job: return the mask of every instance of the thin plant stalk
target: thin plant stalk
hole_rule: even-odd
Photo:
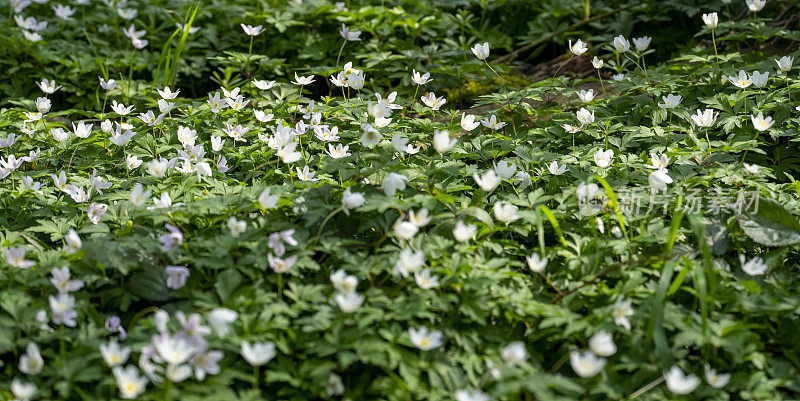
[[[501,87],[502,87],[506,97],[506,105],[509,109],[509,113],[511,113],[510,103],[510,99],[508,95],[508,91],[502,81],[502,78],[492,66],[485,60],[484,61],[484,62],[489,69],[497,76],[500,82]],[[515,136],[517,134],[513,117],[512,115],[511,119],[512,123],[512,127],[514,131]]]
[[[249,78],[250,76],[250,61],[252,53],[252,49],[254,38],[254,36],[250,35],[250,41],[248,55],[246,62],[246,73]]]
[[[787,89],[789,101],[791,102],[791,91],[788,76],[788,71],[785,76],[785,78]]]
[[[665,380],[663,375],[657,379],[649,383],[643,387],[631,394],[631,395],[627,398],[631,400],[634,399],[650,390],[655,387],[661,383]]]
[[[259,375],[259,366],[255,365],[253,367],[253,383],[252,387],[254,391],[258,389]]]
[[[747,112],[747,95],[746,88],[741,88],[743,89],[744,99],[744,113],[746,116]]]
[[[575,141],[575,132],[573,132],[572,135],[572,141],[573,155],[576,159],[577,160],[576,152]]]
[[[298,106],[301,102],[304,85],[301,85],[300,88],[298,96],[297,102]]]
[[[318,239],[321,235],[323,229],[329,220],[335,215],[339,212],[343,211],[344,209],[340,207],[331,212],[329,215],[324,218],[317,232],[316,238],[317,237]]]
[[[562,67],[574,57],[574,53],[571,53],[569,58],[560,64],[554,74],[552,79],[551,84],[550,90],[552,91],[554,87],[555,80]]]
[[[574,57],[574,54],[571,54],[569,58],[560,64],[556,71],[555,72],[553,78],[555,78],[562,67]]]
[[[129,71],[128,80],[126,83],[125,92],[125,96],[126,102],[128,101],[129,97],[129,90],[131,85],[132,79],[133,62],[135,53],[135,47],[131,52],[129,62]]]
[[[757,141],[759,136],[759,131],[757,130],[756,129],[756,133],[753,139],[755,141]],[[748,152],[746,149],[743,155],[741,162],[743,163],[745,159]],[[776,142],[777,144],[777,139]]]
[[[720,68],[718,55],[717,48],[715,40],[715,31],[716,30],[712,29],[712,43],[714,48],[715,58],[718,70]]]
[[[282,278],[282,273],[278,273],[278,277],[277,281],[278,291],[279,301],[283,302],[282,301],[282,291],[283,287]]]
[[[603,81],[602,77],[600,73],[600,69],[597,69],[598,78],[599,78],[603,92],[604,96],[606,95],[606,90],[605,90]]]
[[[342,54],[344,48],[347,42],[346,38],[343,42],[342,46],[341,46],[337,56],[336,67],[338,67],[339,66],[340,58]]]
[[[644,69],[646,75],[647,75],[647,71],[646,62],[643,55],[642,56],[642,65]]]
[[[646,78],[648,76],[647,71],[637,62],[626,55],[625,56],[626,58],[632,62],[640,69],[644,72]]]

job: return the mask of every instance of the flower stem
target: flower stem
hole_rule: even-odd
[[[64,339],[64,333],[63,335],[64,327],[62,323],[59,327],[59,354],[61,358],[62,362],[66,363],[66,351]]]
[[[508,95],[508,91],[502,81],[502,78],[492,66],[484,59],[484,62],[489,69],[497,76],[501,86],[505,94],[506,100],[506,106],[508,109],[510,115],[512,111],[510,107],[510,99]],[[512,126],[514,130],[515,136],[516,134],[516,130],[512,115],[511,117],[512,121]]]
[[[564,65],[571,60],[574,55],[575,54],[571,54],[570,57],[559,65],[553,76],[553,80],[551,80],[551,86],[550,90],[553,90],[555,81],[555,79],[561,68],[563,68]]]
[[[326,224],[334,215],[343,210],[341,207],[332,211],[329,215],[324,218],[317,232],[317,237],[320,237],[323,229]]]
[[[597,73],[600,81],[604,96],[606,96],[606,90],[605,90],[603,81],[602,77],[600,73],[600,69],[597,69]]]
[[[279,301],[283,302],[282,301],[282,291],[283,287],[282,278],[282,273],[278,273],[278,281],[277,283],[278,287],[278,291]],[[257,371],[256,373],[256,379],[257,377]]]
[[[719,61],[716,44],[715,39],[715,32],[712,28],[712,41],[714,49],[715,55],[715,59],[717,66],[718,70],[720,68]]]
[[[170,394],[172,386],[172,381],[168,379],[166,382],[164,389],[163,398],[161,398],[165,401],[167,401],[171,400]]]
[[[575,144],[575,132],[573,132],[572,135],[572,139],[573,155],[576,159],[577,160]]]
[[[503,80],[493,67],[484,59],[483,61],[492,72],[502,81]],[[503,83],[501,81],[501,86],[502,84]]]
[[[745,116],[747,113],[747,97],[746,88],[743,88],[744,100],[744,110]]]
[[[556,78],[558,73],[563,66],[573,58],[574,54],[571,54],[569,58],[560,64],[556,71],[555,72],[553,78]]]
[[[756,146],[758,146],[757,140],[759,136],[759,132],[760,131],[756,130],[756,133],[753,139],[755,142],[756,140]],[[743,156],[741,162],[743,163],[747,154],[748,151],[746,149],[745,152],[744,151]],[[777,144],[777,141],[776,142]]]
[[[135,53],[135,49],[130,52],[131,53],[129,61],[129,70],[128,81],[125,90],[125,97],[127,103],[129,96],[129,91],[131,84],[132,79],[133,61]]]
[[[789,101],[791,102],[791,90],[789,84],[788,76],[788,72],[787,71],[786,78],[786,83],[788,94]]]
[[[569,360],[569,353],[565,353],[559,360],[558,359],[550,370],[551,374],[557,371],[561,366]]]
[[[347,42],[347,40],[345,39],[339,51],[337,56],[336,67],[340,66],[339,65],[341,55],[345,46]]]
[[[259,377],[259,366],[253,366],[253,385],[252,383],[253,390],[257,390],[258,389]]]
[[[645,77],[647,77],[647,71],[643,68],[642,67],[639,63],[635,61],[626,55],[625,56],[626,58],[632,62],[640,69],[644,72]]]
[[[651,389],[655,387],[665,380],[663,376],[663,375],[657,379],[648,384],[631,394],[628,398],[630,400],[634,399],[650,390]]]
[[[298,106],[301,102],[303,89],[304,87],[304,85],[301,85],[300,88],[298,98],[297,100]]]
[[[644,58],[644,56],[642,53],[641,58],[642,66],[645,73],[645,76],[647,76],[647,73],[646,62]]]
[[[246,62],[246,74],[249,78],[251,76],[250,73],[250,61],[252,52],[252,48],[254,36],[250,35],[250,41],[248,55]]]

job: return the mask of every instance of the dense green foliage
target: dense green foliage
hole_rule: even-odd
[[[73,4],[74,15],[42,0],[0,16],[0,66],[8,77],[0,86],[5,109],[0,109],[0,247],[0,396],[8,399],[353,400],[788,400],[800,397],[800,303],[797,247],[800,242],[800,159],[795,155],[800,114],[800,77],[792,62],[800,35],[790,2],[772,1],[754,13],[742,2],[698,7],[690,2],[409,1],[396,7],[377,1],[309,1],[211,1],[199,3],[172,1]],[[593,72],[590,79],[566,75],[527,83],[524,65],[561,55],[554,67],[577,64]],[[49,21],[37,39],[31,26],[15,15]],[[456,103],[441,96],[475,88]],[[180,21],[200,31],[175,29]],[[718,11],[719,24],[703,15]]]
[[[576,1],[414,0],[392,7],[389,2],[364,2],[338,11],[332,2],[324,0],[287,1],[213,0],[197,4],[183,1],[126,2],[119,8],[139,10],[133,22],[122,18],[114,7],[106,7],[101,1],[92,0],[92,6],[78,9],[71,22],[53,17],[52,3],[28,5],[22,12],[0,14],[0,37],[4,41],[0,68],[15,79],[0,83],[0,103],[39,96],[34,82],[44,77],[63,77],[59,83],[65,86],[52,97],[80,109],[101,110],[103,94],[99,92],[96,77],[121,81],[131,74],[152,92],[153,86],[180,86],[185,96],[201,97],[220,86],[239,86],[249,78],[240,67],[248,54],[249,40],[243,37],[239,22],[270,27],[252,41],[251,76],[287,77],[295,71],[328,75],[334,70],[341,43],[338,31],[343,22],[364,32],[359,46],[347,46],[342,53],[342,60],[353,61],[371,76],[367,86],[376,89],[409,82],[410,68],[431,72],[435,79],[430,90],[456,87],[482,74],[468,48],[478,42],[489,41],[494,48],[511,50],[531,42],[543,42],[534,51],[520,55],[534,61],[538,57],[551,58],[561,54],[569,36],[604,42],[619,34],[653,35],[653,46],[662,58],[691,41],[692,31],[700,28],[699,13],[706,10],[696,2],[683,0],[671,2]],[[28,41],[14,19],[15,14],[49,21],[39,42]],[[148,46],[132,55],[134,47],[121,31],[132,24],[147,31]],[[189,22],[200,30],[183,40],[176,25]],[[314,86],[315,95],[328,94],[330,85],[319,81]],[[146,88],[130,95],[145,97]]]

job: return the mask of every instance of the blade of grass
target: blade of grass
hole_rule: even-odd
[[[684,215],[683,211],[679,210],[675,210],[671,221],[669,234],[668,235],[664,256],[668,257],[675,243],[680,226]]]
[[[667,296],[671,296],[675,294],[683,283],[690,270],[689,268],[683,268],[678,274],[673,281],[667,293]]]
[[[690,223],[696,235],[703,263],[695,264],[693,274],[693,282],[699,298],[700,307],[702,322],[702,328],[705,344],[703,348],[704,354],[709,343],[708,322],[710,312],[708,292],[709,287],[706,272],[713,274],[713,265],[711,253],[708,245],[706,241],[706,236],[705,227],[699,215],[690,215],[689,218]],[[690,259],[683,257],[688,261]]]
[[[174,67],[171,62],[172,60],[172,49],[173,48],[169,47],[165,56],[165,65],[163,77],[161,82],[162,86],[170,85],[169,81],[169,77],[173,74],[171,72]]]
[[[627,242],[630,242],[630,239],[628,235],[619,204],[616,196],[613,190],[606,180],[598,175],[595,175],[594,178],[596,180],[602,185],[609,199],[608,205],[614,210],[618,223],[622,232],[625,237]]]
[[[540,205],[541,210],[542,210],[552,225],[562,244],[562,245],[567,246],[563,233],[560,228],[560,226],[555,216],[549,208],[545,205]]]
[[[671,358],[666,337],[663,328],[663,316],[664,308],[668,294],[668,288],[674,272],[675,260],[668,260],[663,267],[653,301],[646,336],[646,343],[652,339],[654,345],[660,356],[660,361],[666,363],[665,367],[671,363]],[[682,270],[689,270],[685,268]]]
[[[180,29],[176,28],[172,35],[166,40],[162,48],[157,67],[151,87],[151,92],[158,83],[159,78],[161,77],[162,67],[163,65],[164,77],[166,77],[169,71],[169,67],[171,51],[171,46],[173,38],[180,32]],[[166,82],[166,79],[165,79],[160,82],[162,83]]]
[[[189,34],[190,29],[199,9],[199,3],[197,3],[194,8],[188,20],[184,26],[182,34],[175,53],[174,59],[172,63],[172,75],[170,81],[170,85],[174,85],[175,81],[177,80],[177,76],[180,57]]]
[[[545,254],[545,250],[544,231],[543,222],[541,218],[541,216],[537,216],[537,233],[540,251],[540,256],[541,254],[543,258]]]

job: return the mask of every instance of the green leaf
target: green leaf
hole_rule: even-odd
[[[129,281],[129,289],[132,294],[149,301],[162,302],[171,299],[170,289],[166,287],[166,274],[165,269],[151,268],[136,272],[132,275]]]
[[[216,285],[217,293],[222,301],[225,302],[241,284],[242,280],[242,275],[234,268],[228,268],[218,275]]]
[[[800,224],[795,216],[789,212],[781,205],[772,199],[764,198],[758,198],[757,212],[748,214],[744,217],[739,219],[739,225],[747,236],[757,243],[770,246],[782,246],[800,243]]]
[[[489,213],[482,209],[475,207],[468,207],[461,210],[461,212],[470,216],[474,217],[483,223],[490,227],[494,226],[492,217]]]

